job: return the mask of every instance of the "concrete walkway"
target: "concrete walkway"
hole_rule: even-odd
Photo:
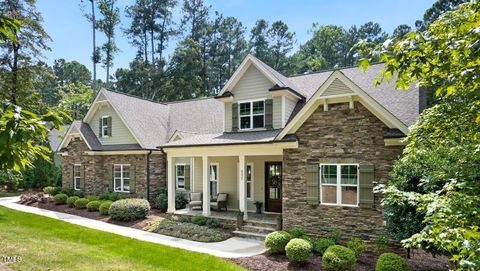
[[[69,223],[116,234],[135,239],[183,249],[196,252],[205,253],[224,258],[234,258],[254,256],[265,252],[266,250],[262,241],[257,240],[234,237],[224,241],[212,243],[206,243],[187,240],[149,232],[122,226],[112,224],[96,220],[69,214],[47,210],[15,203],[19,200],[19,197],[9,197],[5,198],[0,198],[0,205],[12,209],[20,211],[44,216],[64,221]]]

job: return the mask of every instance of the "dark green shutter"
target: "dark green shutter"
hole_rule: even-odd
[[[360,164],[359,169],[359,185],[360,189],[359,194],[359,203],[360,207],[365,208],[374,208],[374,196],[373,192],[374,180],[374,165],[370,164]]]
[[[319,203],[319,165],[317,164],[307,164],[306,169],[306,180],[307,198],[307,203],[311,205],[318,205]]]
[[[71,179],[70,177],[71,181],[69,183],[69,187],[66,188],[72,188],[76,187],[74,185],[75,178],[74,177],[74,169],[75,165],[73,163],[71,170],[71,177],[70,175]]]
[[[190,190],[190,174],[191,170],[190,169],[190,165],[185,165],[185,171],[184,169],[185,179],[185,190]]]
[[[100,116],[99,121],[99,137],[102,137],[102,119]]]
[[[112,117],[108,117],[107,120],[107,134],[108,136],[112,136]]]
[[[85,166],[83,165],[84,166],[80,166],[80,189],[84,190],[85,192]]]
[[[238,103],[232,103],[232,131],[234,132],[238,131]]]
[[[110,168],[110,169],[107,170],[105,178],[106,179],[105,181],[107,185],[105,186],[108,187],[109,191],[112,192],[114,191],[114,183],[113,179],[114,175],[114,168],[113,164]]]
[[[130,166],[130,193],[135,193],[136,191],[136,166]]]
[[[272,99],[268,99],[266,100],[265,101],[265,128],[268,129],[273,129],[273,101]]]

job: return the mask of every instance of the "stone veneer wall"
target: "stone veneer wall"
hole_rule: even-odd
[[[403,147],[399,146],[391,147],[385,147],[383,134],[387,127],[360,103],[355,102],[354,109],[349,109],[348,103],[336,104],[329,105],[328,111],[323,111],[323,106],[319,107],[295,133],[299,141],[299,149],[290,149],[284,150],[283,165],[283,224],[285,229],[291,229],[296,226],[302,226],[308,234],[323,236],[334,227],[342,230],[345,239],[355,236],[367,240],[387,233],[384,229],[379,196],[375,195],[375,208],[362,208],[327,206],[322,205],[314,206],[308,205],[306,201],[306,176],[305,172],[307,163],[320,163],[321,158],[353,158],[359,163],[370,163],[374,165],[375,182],[385,183],[394,162],[402,152]]]
[[[88,150],[88,146],[80,138],[75,138],[70,143],[66,149],[68,155],[63,157],[62,166],[62,186],[71,188],[73,185],[72,166],[76,163],[81,164],[84,168],[84,189],[86,194],[93,195],[97,195],[104,192],[109,192],[111,189],[111,180],[107,180],[108,171],[111,170],[114,164],[129,164],[135,168],[135,191],[130,194],[135,197],[147,198],[147,154],[125,155],[113,155],[103,156],[85,155],[84,152]],[[153,191],[159,187],[166,187],[165,180],[165,154],[154,153],[150,157],[150,199],[152,199]]]

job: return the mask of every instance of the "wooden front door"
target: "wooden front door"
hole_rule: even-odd
[[[282,162],[265,162],[265,211],[270,212],[282,212]]]

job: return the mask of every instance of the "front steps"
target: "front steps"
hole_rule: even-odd
[[[252,221],[246,220],[248,221],[245,221],[241,228],[233,232],[235,236],[246,238],[254,239],[263,241],[268,234],[276,230],[276,225],[275,223],[260,221]]]

